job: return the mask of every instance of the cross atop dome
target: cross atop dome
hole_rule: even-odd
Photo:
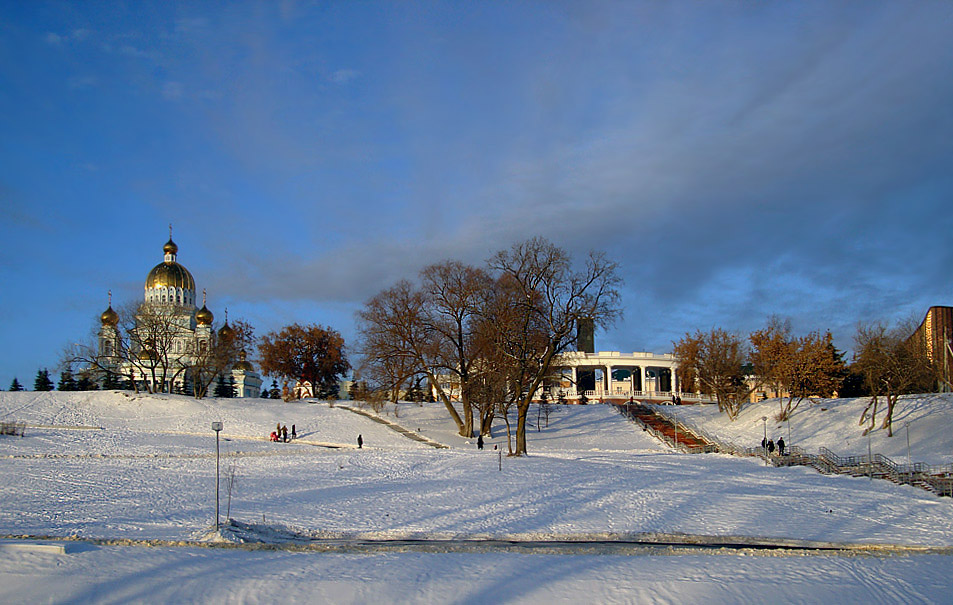
[[[165,256],[163,261],[168,264],[175,263],[178,250],[178,247],[172,239],[172,225],[170,222],[169,227],[169,241],[164,245],[163,250]]]

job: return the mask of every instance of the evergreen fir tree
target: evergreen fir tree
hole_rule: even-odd
[[[264,399],[268,399],[270,394],[267,388],[267,387],[266,387],[262,389],[260,394],[260,398]]]
[[[105,390],[118,390],[122,388],[122,386],[118,376],[112,372],[107,371],[103,377],[103,381],[102,388]]]
[[[270,399],[281,399],[282,393],[277,384],[276,379],[273,379],[270,395]]]
[[[224,398],[229,397],[230,389],[226,384],[225,379],[223,375],[219,374],[216,380],[216,385],[213,393],[215,397]]]
[[[24,390],[23,386],[21,385],[16,377],[14,377],[14,378],[9,389],[11,392],[22,391]]]
[[[99,385],[89,371],[83,371],[79,373],[79,378],[77,382],[77,389],[80,391],[91,391],[99,389]]]
[[[70,368],[66,368],[61,373],[58,385],[56,390],[63,391],[78,391],[78,385],[74,377]]]
[[[226,389],[227,393],[226,398],[238,398],[238,393],[237,386],[233,377],[230,372],[227,378],[227,387]]]
[[[54,387],[53,381],[49,378],[49,373],[47,369],[42,369],[37,372],[34,384],[34,391],[52,391]]]

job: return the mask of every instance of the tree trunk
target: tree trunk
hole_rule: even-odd
[[[520,456],[527,454],[526,439],[526,422],[528,413],[530,396],[527,396],[525,399],[520,401],[518,407],[516,450],[515,455]]]
[[[465,437],[471,438],[473,435],[473,416],[471,404],[465,388],[461,394],[461,399],[464,423],[463,430],[465,433]]]

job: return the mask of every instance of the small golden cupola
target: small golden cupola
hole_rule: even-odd
[[[228,312],[226,306],[225,313],[225,322],[221,329],[219,330],[218,334],[220,339],[230,339],[234,337],[235,333],[233,329],[229,326],[228,321]]]
[[[206,302],[206,293],[203,289],[203,305],[201,309],[196,312],[195,318],[198,325],[211,325],[214,319],[214,316],[211,311],[207,309]]]
[[[247,356],[246,352],[243,348],[239,354],[239,360],[233,367],[232,369],[246,372],[250,372],[255,371],[251,363],[247,361]]]
[[[108,308],[102,313],[100,318],[101,322],[104,326],[108,326],[115,327],[119,321],[119,317],[117,313],[112,309],[111,304],[111,290],[109,293],[109,301]]]

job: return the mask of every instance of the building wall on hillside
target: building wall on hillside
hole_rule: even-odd
[[[917,330],[916,335],[924,340],[929,358],[933,361],[942,360],[944,348],[948,342],[953,342],[953,307],[943,306],[934,306],[929,309]]]

